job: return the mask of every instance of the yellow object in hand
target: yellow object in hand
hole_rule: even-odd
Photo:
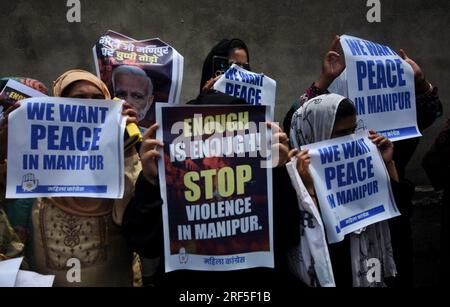
[[[126,150],[127,150],[132,147],[138,143],[142,143],[143,139],[142,133],[141,132],[139,128],[135,123],[131,123],[126,126],[126,137],[124,145],[125,149]],[[114,98],[113,100],[118,101],[124,101],[118,98]]]

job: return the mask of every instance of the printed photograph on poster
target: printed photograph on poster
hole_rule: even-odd
[[[97,42],[93,49],[94,58],[98,77],[104,81],[113,96],[125,100],[137,110],[140,127],[149,128],[155,121],[155,102],[179,104],[183,77],[184,58],[171,46],[157,38],[142,40],[136,40],[119,33],[109,30]]]

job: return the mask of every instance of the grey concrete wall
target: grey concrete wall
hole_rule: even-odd
[[[1,0],[0,6],[1,34],[0,55],[0,75],[23,75],[40,79],[48,85],[63,72],[72,68],[80,68],[94,71],[91,49],[94,43],[106,30],[111,29],[138,39],[158,37],[174,46],[185,58],[185,71],[182,97],[184,102],[197,95],[203,61],[212,46],[220,39],[238,37],[248,43],[253,70],[265,73],[278,81],[278,107],[276,113],[277,119],[281,121],[293,100],[319,76],[322,56],[335,34],[349,34],[387,44],[398,49],[402,47],[423,66],[429,80],[440,87],[441,98],[445,103],[450,100],[450,36],[450,0],[382,0],[382,23],[372,25],[366,21],[366,0],[339,0],[329,1],[307,0],[227,0],[223,1],[203,0],[109,0],[82,0],[82,22],[70,24],[66,19],[66,0]],[[426,133],[409,169],[409,175],[417,184],[426,184],[427,180],[419,164],[421,158],[443,124],[442,118]]]

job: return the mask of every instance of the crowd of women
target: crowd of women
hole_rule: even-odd
[[[294,250],[302,247],[302,228],[307,217],[289,176],[286,166],[292,159],[309,195],[303,200],[318,207],[314,184],[309,171],[310,158],[307,151],[299,151],[300,146],[355,133],[357,124],[356,109],[349,99],[326,91],[330,85],[345,69],[345,61],[339,48],[340,42],[336,36],[325,56],[320,76],[292,105],[284,120],[283,128],[270,124],[279,141],[275,146],[281,158],[274,170],[273,188],[275,269],[253,269],[230,272],[192,272],[182,271],[165,274],[164,269],[162,206],[157,167],[162,141],[155,138],[158,122],[148,129],[140,149],[130,148],[125,153],[125,196],[119,200],[77,198],[73,197],[20,200],[5,199],[8,131],[8,115],[17,108],[20,102],[6,110],[0,129],[0,261],[25,255],[25,268],[47,275],[56,275],[55,286],[126,286],[139,285],[161,287],[229,287],[271,287],[283,282],[300,287],[321,285],[313,268],[307,280],[298,277],[296,264],[288,259]],[[394,143],[370,130],[370,139],[378,146],[390,177],[396,202],[402,214],[400,217],[372,225],[348,236],[343,242],[329,245],[328,249],[335,285],[339,287],[364,286],[412,286],[414,281],[413,242],[411,227],[412,201],[415,189],[414,184],[406,178],[406,169],[419,143],[417,138]],[[225,39],[215,45],[204,62],[199,96],[187,103],[194,105],[222,105],[245,104],[243,100],[214,91],[213,86],[218,79],[212,70],[214,56],[228,57],[229,63],[251,69],[249,49],[240,39]],[[442,259],[448,259],[448,221],[450,158],[449,122],[424,160],[423,165],[434,187],[445,190],[442,220]],[[111,95],[103,82],[91,73],[81,70],[70,70],[57,78],[53,85],[52,95],[56,97],[111,99]],[[443,112],[437,88],[426,79],[423,70],[401,49],[399,55],[412,66],[415,75],[417,119],[420,132],[430,127]],[[364,274],[363,259],[376,258],[382,262],[383,276],[381,283],[370,283]],[[81,283],[72,283],[67,278],[67,261],[73,257],[81,261]],[[10,79],[15,80],[49,95],[47,87],[39,81],[28,78],[2,78],[0,88]],[[137,113],[130,104],[124,104],[123,113],[129,123],[137,123]],[[306,109],[309,114],[308,124],[301,120]],[[322,103],[314,103],[314,99],[320,96]]]

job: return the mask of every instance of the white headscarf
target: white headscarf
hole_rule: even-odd
[[[313,98],[300,107],[293,116],[290,134],[291,144],[293,148],[300,148],[301,146],[319,142],[325,140],[330,139],[333,131],[337,110],[341,102],[347,98],[336,94],[326,94]]]
[[[389,227],[387,222],[385,221],[367,227],[350,235],[353,285],[357,287],[384,286],[383,277],[391,277],[396,275],[396,267],[394,262]],[[335,125],[336,114],[340,104],[346,98],[336,94],[327,94],[313,98],[300,107],[293,116],[290,133],[291,147],[300,149],[302,145],[306,145],[330,139]],[[318,237],[322,232],[325,237],[321,217],[314,213],[315,218],[313,230],[309,233],[302,230],[304,239],[303,246],[308,245],[318,245],[323,249],[327,249],[320,245],[322,241]],[[373,258],[380,261],[382,269],[382,279],[380,283],[370,282],[367,277],[368,267],[368,261]],[[328,250],[319,255],[312,253],[308,249],[308,255],[303,254],[300,258],[307,259],[309,257],[322,265],[331,266],[329,259]],[[298,197],[299,205],[301,211],[311,211],[311,198],[303,192],[303,197]],[[295,190],[302,190],[306,191],[303,184],[298,185],[299,177],[295,178],[290,171],[292,184],[300,187]],[[316,274],[319,280],[324,276],[332,284],[333,279],[325,272],[319,272],[316,267]],[[300,266],[304,266],[303,261],[298,262]],[[296,164],[295,158],[291,164]],[[294,167],[288,164],[288,169]],[[301,268],[297,270],[304,271],[306,270]],[[305,220],[300,222],[305,225]],[[308,284],[312,285],[309,281]]]

